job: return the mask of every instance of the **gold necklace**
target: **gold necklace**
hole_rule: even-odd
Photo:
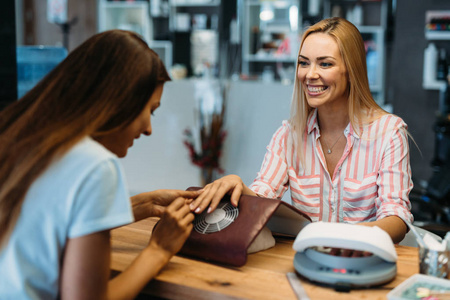
[[[331,147],[327,147],[329,146],[326,144],[325,140],[321,140],[325,145],[325,146],[327,149],[327,154],[331,154],[332,152],[333,147],[334,147],[343,135],[341,134]]]

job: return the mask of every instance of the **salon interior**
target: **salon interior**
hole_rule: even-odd
[[[450,55],[450,2],[445,0],[422,1],[416,0],[145,0],[112,0],[17,0],[3,3],[1,13],[2,60],[0,88],[2,108],[21,97],[73,49],[94,33],[116,28],[135,31],[141,35],[163,60],[173,80],[165,86],[161,108],[154,119],[152,138],[139,140],[122,161],[132,194],[160,188],[184,189],[193,186],[199,186],[225,174],[239,174],[247,185],[251,183],[260,167],[268,143],[273,133],[289,115],[299,40],[303,29],[321,19],[332,16],[341,16],[356,24],[365,41],[369,82],[374,99],[386,110],[404,118],[411,136],[410,155],[414,186],[410,196],[416,225],[443,237],[450,227],[450,94],[447,78]],[[216,141],[207,162],[201,159],[212,140]],[[282,199],[289,202],[291,198],[287,195]],[[205,139],[203,134],[209,135],[210,140]]]
[[[410,136],[410,158],[414,187],[410,194],[415,227],[443,239],[450,230],[450,59],[450,1],[445,0],[108,0],[17,0],[3,2],[0,12],[0,58],[0,109],[19,99],[81,43],[96,33],[112,29],[130,30],[138,33],[161,57],[173,80],[165,84],[160,107],[152,119],[153,136],[137,140],[121,161],[131,195],[158,189],[183,189],[202,186],[223,175],[236,173],[249,186],[259,170],[271,137],[284,120],[289,118],[300,37],[304,28],[324,18],[335,16],[344,17],[357,26],[365,42],[368,77],[372,96],[382,108],[401,117],[408,125]],[[277,238],[277,247],[249,257],[243,268],[229,267],[176,257],[146,291],[157,298],[138,299],[361,299],[385,299],[406,299],[388,296],[404,282],[423,269],[417,251],[397,246],[386,252],[393,254],[394,265],[388,264],[386,270],[394,266],[398,253],[397,268],[387,278],[394,281],[378,288],[343,294],[302,280],[302,285],[293,273],[292,258],[292,241]],[[148,241],[149,230],[146,223],[139,223],[112,233],[112,271],[120,272]],[[320,269],[319,282],[333,271],[338,278],[351,277],[347,282],[366,278],[350,268]],[[383,249],[382,240],[375,240],[373,249]],[[290,204],[290,196],[288,191],[282,200]],[[447,267],[440,277],[449,278]],[[442,284],[450,292],[449,282]],[[373,269],[358,267],[361,272]],[[446,258],[450,256],[447,245]]]

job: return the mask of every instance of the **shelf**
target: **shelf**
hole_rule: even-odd
[[[280,7],[285,8],[290,5],[298,5],[298,1],[293,0],[281,1],[278,3],[273,3],[277,1],[275,1],[269,2],[271,1],[252,0],[250,0],[244,3],[248,6],[259,6],[264,5],[264,3],[273,5],[275,7]],[[282,2],[284,3],[281,3]]]
[[[149,2],[145,1],[136,1],[132,2],[128,1],[114,1],[98,0],[98,31],[101,32],[113,29],[120,29],[133,31],[143,36],[144,39],[148,42],[152,40],[152,29],[149,17]]]
[[[99,3],[103,6],[107,8],[144,8],[148,6],[147,2],[143,1],[128,2],[124,1],[104,1]]]
[[[199,1],[197,2],[192,1],[188,2],[177,0],[179,1],[172,1],[170,4],[170,6],[175,7],[205,7],[209,6],[213,7],[221,5],[220,4],[220,0],[217,0],[206,2]]]
[[[425,36],[427,40],[450,40],[450,31],[425,31]]]
[[[431,82],[423,82],[423,87],[424,89],[433,90],[438,90],[442,89],[446,85],[445,81],[433,81]]]
[[[294,63],[298,60],[296,56],[285,56],[265,55],[259,55],[255,54],[257,55],[247,55],[245,56],[245,60],[251,62],[285,62]]]
[[[361,2],[361,0],[333,0],[333,2],[342,3],[354,3]],[[383,0],[362,0],[363,3],[377,2],[381,2]]]
[[[381,85],[377,84],[372,84],[374,85],[370,85],[370,91],[373,92],[383,92],[383,87]]]
[[[269,65],[275,63],[281,63],[295,66],[297,62],[297,53],[299,45],[299,25],[302,24],[300,13],[299,15],[301,1],[295,0],[274,1],[262,0],[243,0],[243,12],[240,16],[243,30],[242,47],[242,73],[247,75],[261,73],[265,65]],[[273,50],[269,51],[265,49],[264,43],[270,43]],[[266,12],[268,13],[261,18],[261,12]]]
[[[370,33],[378,34],[382,34],[384,30],[381,26],[357,26],[357,27],[361,34]]]

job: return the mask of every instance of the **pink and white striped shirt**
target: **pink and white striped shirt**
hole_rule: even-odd
[[[375,221],[394,214],[407,222],[412,222],[411,205],[408,197],[412,187],[408,139],[406,131],[407,126],[400,117],[389,114],[363,127],[360,137],[349,124],[344,132],[347,142],[343,155],[337,165],[332,179],[326,167],[326,162],[319,139],[320,132],[317,120],[317,109],[309,115],[304,142],[305,165],[301,166],[293,136],[292,128],[286,120],[273,136],[269,145],[260,171],[250,187],[254,192],[264,197],[281,199],[284,193],[290,188],[292,204],[307,214],[314,221],[357,223]]]

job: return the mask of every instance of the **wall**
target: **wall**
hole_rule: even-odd
[[[164,89],[160,107],[151,118],[152,124],[152,133],[150,137],[143,136],[134,142],[133,147],[129,149],[128,155],[121,160],[128,182],[130,193],[134,194],[155,189],[185,189],[190,186],[200,186],[200,174],[199,169],[190,163],[187,149],[183,144],[183,131],[194,124],[194,109],[195,105],[194,92],[194,85],[189,81],[175,81],[166,83]]]
[[[283,85],[279,83],[239,82],[235,82],[231,87],[227,106],[226,125],[228,134],[224,149],[224,156],[222,162],[227,174],[238,174],[247,185],[251,184],[255,178],[257,173],[260,169],[266,151],[266,147],[269,143],[274,133],[281,125],[283,120],[287,119],[289,115],[293,85]]]
[[[389,45],[390,54],[388,58],[386,88],[387,86],[386,101],[393,105],[393,110],[407,122],[410,132],[417,143],[419,150],[411,143],[411,162],[415,184],[429,180],[432,171],[430,165],[434,149],[434,134],[432,129],[435,113],[438,108],[438,91],[423,90],[422,85],[423,52],[429,42],[424,38],[425,10],[450,9],[450,2],[446,0],[397,0],[396,15],[394,19],[393,40]],[[96,32],[96,22],[97,8],[96,1],[84,0],[69,1],[69,20],[76,16],[80,19],[73,28],[70,37],[71,49]],[[60,30],[56,25],[48,23],[46,19],[46,0],[15,0],[32,2],[36,12],[35,21],[35,36],[38,44],[45,44],[52,45],[62,42],[62,35]],[[251,166],[245,168],[243,163],[238,162],[226,157],[228,167],[227,172],[239,173],[249,180],[259,168],[265,145],[268,141],[273,130],[268,128],[266,132],[261,136],[261,144],[254,148],[257,152],[250,157],[246,157],[245,162],[252,161]],[[264,111],[264,106],[257,106],[258,114],[271,113],[270,110]],[[290,91],[288,88],[284,94],[283,98],[290,99]],[[249,106],[251,102],[235,103],[236,106]],[[255,119],[257,126],[267,123]],[[247,110],[243,109],[240,111],[236,110],[237,114],[234,118]],[[172,92],[167,92],[167,99],[171,99]],[[231,132],[228,140],[234,141],[234,137]],[[226,147],[226,151],[238,151],[237,148],[230,149]],[[240,123],[250,121],[242,117]],[[182,181],[181,188],[189,182]],[[194,167],[188,172],[197,172]],[[258,89],[253,89],[253,95]],[[233,156],[235,152],[226,155]],[[255,129],[252,134],[258,133]],[[238,134],[243,134],[242,129]],[[182,147],[181,143],[176,147]],[[259,162],[257,167],[255,161]],[[249,123],[245,123],[248,128]]]
[[[190,186],[197,186],[201,185],[199,168],[191,164],[187,149],[183,144],[183,131],[194,124],[195,90],[195,80],[183,80],[170,82],[165,85],[160,107],[152,118],[152,137],[142,137],[136,141],[126,157],[121,160],[128,180],[129,189],[132,194],[161,188],[180,189],[185,189]],[[233,82],[230,87],[227,103],[227,109],[225,127],[228,133],[225,141],[224,152],[221,162],[226,174],[238,174],[246,184],[250,184],[259,170],[268,144],[273,134],[281,124],[282,120],[288,118],[292,86],[277,83],[265,84],[258,82]],[[254,96],[257,90],[259,96]]]
[[[402,117],[408,125],[409,130],[416,142],[420,151],[411,143],[411,163],[415,185],[423,181],[428,181],[432,172],[430,163],[433,157],[434,145],[434,133],[432,127],[435,120],[435,113],[438,108],[439,91],[422,89],[422,80],[424,49],[429,45],[424,35],[425,11],[430,10],[450,10],[450,2],[446,0],[429,0],[425,1],[417,0],[397,0],[397,10],[395,19],[394,40],[392,46],[392,53],[391,62],[388,66],[389,78],[387,94],[388,101],[393,104],[394,113]],[[450,42],[439,42],[437,46],[444,46]]]

